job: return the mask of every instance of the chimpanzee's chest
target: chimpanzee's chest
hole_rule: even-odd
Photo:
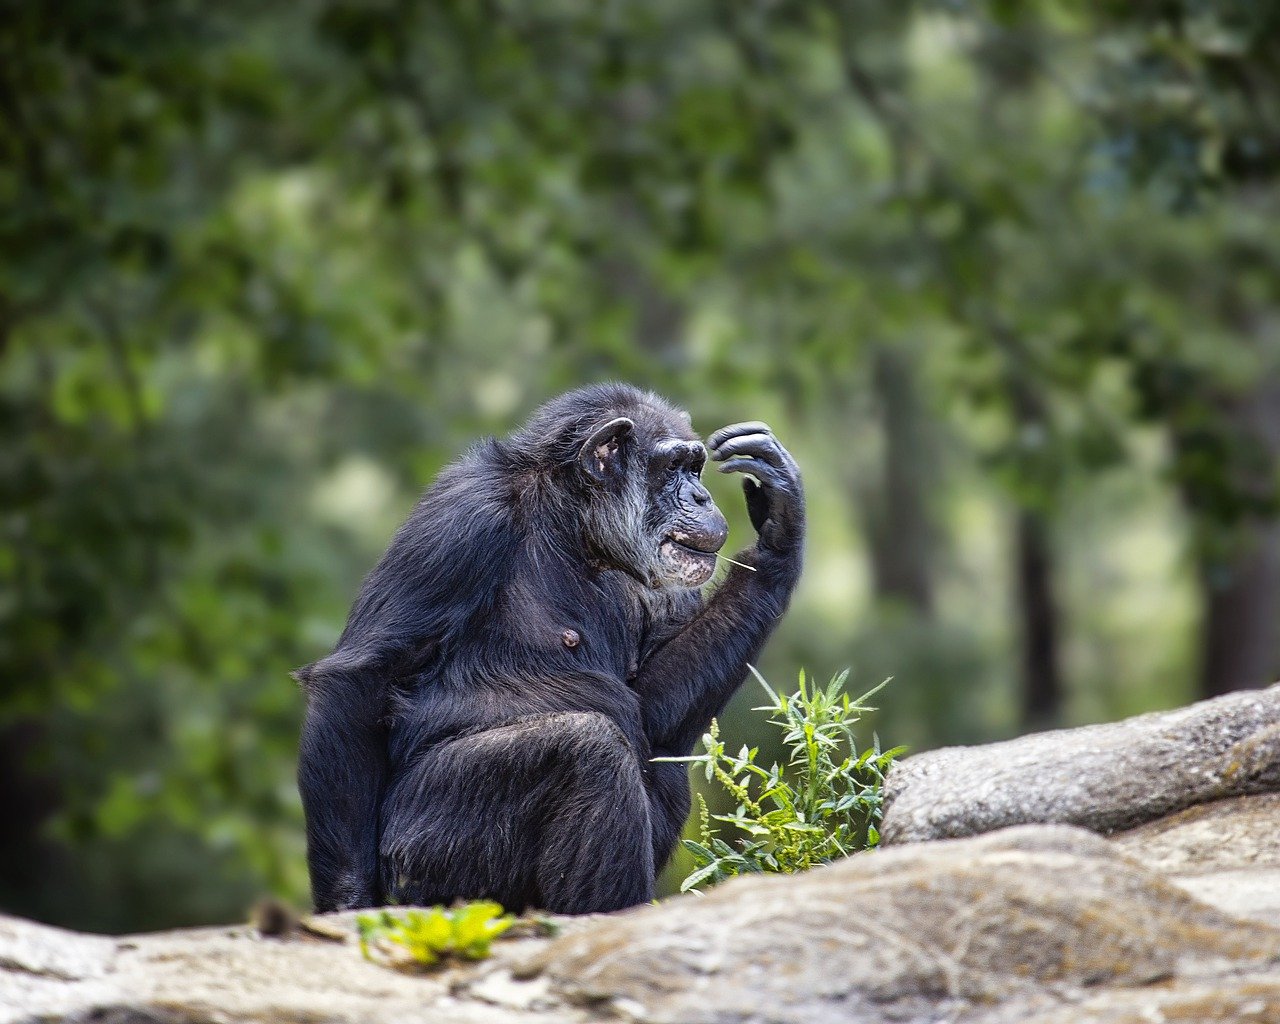
[[[635,674],[639,656],[640,640],[637,630],[593,623],[578,617],[563,616],[540,628],[530,627],[513,646],[528,665],[548,674],[587,674],[612,676],[624,681]]]

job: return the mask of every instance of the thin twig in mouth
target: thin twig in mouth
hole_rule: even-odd
[[[716,557],[732,564],[753,572],[757,571],[756,567],[751,566],[735,560],[721,554],[717,553]]]

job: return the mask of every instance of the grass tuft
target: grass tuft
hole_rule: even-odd
[[[715,720],[702,739],[703,754],[656,760],[701,764],[709,782],[714,780],[735,799],[736,809],[730,814],[712,814],[699,794],[699,839],[682,841],[695,860],[695,870],[682,882],[681,891],[695,890],[741,874],[768,872],[793,873],[877,846],[882,812],[882,783],[890,765],[906,748],[881,751],[878,738],[859,754],[853,729],[865,713],[876,710],[865,703],[887,684],[888,680],[854,700],[843,690],[849,671],[837,674],[825,688],[811,685],[802,669],[796,693],[778,695],[753,667],[752,672],[771,700],[755,710],[769,713],[769,722],[780,729],[789,755],[786,765],[773,764],[767,769],[755,762],[759,748],[742,747],[737,754],[727,753]],[[731,830],[727,839],[720,834],[722,825]]]

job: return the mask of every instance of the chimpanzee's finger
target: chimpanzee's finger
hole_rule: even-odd
[[[728,439],[745,434],[752,434],[756,433],[771,434],[771,429],[766,423],[759,421],[748,421],[722,427],[709,436],[707,442],[708,447],[713,449],[724,443]]]
[[[735,472],[746,473],[754,476],[764,488],[774,488],[785,487],[786,478],[779,470],[760,460],[752,458],[736,458],[717,467],[719,473],[731,473]]]
[[[715,461],[723,461],[733,456],[752,456],[760,459],[779,469],[785,468],[785,461],[777,441],[770,435],[756,433],[733,438],[725,442],[711,454]]]

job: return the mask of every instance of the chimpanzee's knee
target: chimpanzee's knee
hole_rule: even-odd
[[[549,910],[565,913],[619,909],[651,900],[654,877],[652,826],[648,796],[639,759],[623,733],[607,717],[593,712],[550,716],[544,727],[557,737],[556,747],[566,759],[558,767],[559,785],[548,805],[546,840],[540,852],[535,875],[540,905]]]
[[[487,731],[466,735],[439,745],[398,773],[383,803],[382,866],[386,894],[399,902],[450,902],[459,898],[492,897],[515,911],[531,906],[568,913],[615,909],[647,901],[653,893],[653,844],[648,795],[639,758],[623,732],[606,715],[574,712],[530,716]]]
[[[565,712],[536,717],[535,729],[553,759],[558,761],[560,767],[574,772],[581,782],[589,784],[598,782],[616,788],[634,785],[644,789],[638,755],[621,729],[609,717],[597,712]]]

